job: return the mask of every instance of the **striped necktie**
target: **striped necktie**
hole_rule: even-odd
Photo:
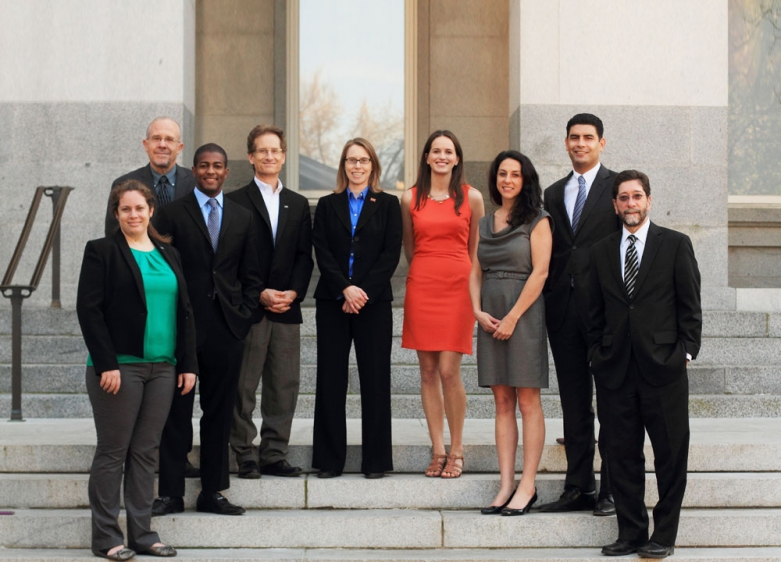
[[[213,250],[216,254],[218,243],[220,226],[219,222],[218,205],[216,199],[210,198],[207,202],[210,208],[210,211],[208,216],[207,227],[210,237]]]
[[[157,189],[157,200],[160,206],[170,203],[173,199],[172,187],[168,180],[167,176],[163,175],[158,182]]]
[[[579,186],[571,223],[572,227],[573,233],[577,232],[579,222],[586,200],[586,184],[585,179],[582,175],[578,177],[578,184]]]
[[[627,239],[629,241],[629,245],[626,250],[624,270],[624,280],[628,296],[633,297],[634,290],[639,268],[637,250],[635,244],[637,239],[634,235],[630,235]]]

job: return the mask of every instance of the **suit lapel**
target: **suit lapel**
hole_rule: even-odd
[[[120,230],[115,235],[118,246],[132,273],[144,307],[146,307],[146,302],[144,285],[142,275],[140,269],[124,236]]]
[[[558,214],[562,217],[561,223],[567,225],[565,230],[570,240],[574,239],[571,222],[566,208],[564,195],[567,184],[574,173],[572,171],[562,180],[561,189],[554,192],[553,206]]]
[[[613,264],[610,268],[614,276],[616,282],[619,286],[624,287],[624,294],[626,295],[625,285],[623,279],[623,274],[621,268],[621,250],[622,230],[610,236],[612,239],[610,244],[608,244],[608,259],[610,264]]]
[[[229,209],[230,203],[227,198],[223,197],[222,219],[220,229],[217,248],[217,253],[219,253],[221,248],[225,247],[223,242],[232,222],[233,214]]]
[[[142,169],[141,177],[142,175],[141,180],[148,188],[154,192],[154,177],[152,173],[151,166],[152,165],[148,164]]]
[[[349,205],[347,195],[347,189],[343,192],[335,195],[332,202],[336,215],[348,231],[348,232],[352,232],[352,226],[349,215]]]
[[[634,291],[634,298],[638,295],[644,281],[646,279],[651,268],[655,257],[661,245],[662,230],[656,227],[655,223],[650,223],[649,229],[637,278]]]
[[[280,194],[279,212],[277,228],[277,235],[275,241],[281,236],[284,231],[285,226],[290,213],[290,200],[288,196],[293,192],[283,188]]]
[[[578,223],[583,225],[591,211],[592,211],[605,190],[609,187],[607,184],[606,179],[609,174],[605,167],[600,165],[599,170],[591,187]]]
[[[247,186],[249,199],[262,218],[271,233],[272,229],[269,214],[261,193],[260,190],[254,180]]]
[[[174,187],[174,200],[178,199],[182,197],[186,194],[185,187],[185,181],[183,175],[185,169],[177,165],[176,166],[176,184]]]
[[[208,242],[209,247],[211,248],[211,239],[200,207],[194,193],[190,193],[185,200],[185,208]],[[221,230],[221,235],[224,228],[225,213],[223,213],[223,222]]]
[[[366,194],[364,203],[356,227],[356,232],[362,228],[368,221],[378,208],[379,204],[378,199],[378,194],[369,190]]]

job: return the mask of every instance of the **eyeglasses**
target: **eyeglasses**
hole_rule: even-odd
[[[179,139],[174,138],[169,136],[164,137],[162,136],[156,135],[151,137],[149,136],[147,140],[155,144],[159,144],[159,143],[163,142],[167,145],[172,145],[180,143]]]
[[[358,164],[359,163],[364,166],[369,164],[370,162],[371,164],[371,159],[366,157],[362,158],[355,158],[349,157],[351,158],[346,158],[345,161],[346,162],[352,166],[354,166]]]
[[[262,148],[254,151],[254,153],[259,155],[264,156],[270,155],[276,157],[285,152],[281,149],[277,148]]]

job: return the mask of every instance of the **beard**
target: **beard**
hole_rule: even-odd
[[[643,209],[632,212],[625,212],[620,215],[620,219],[624,225],[632,227],[642,224],[645,220],[648,214],[648,209]]]

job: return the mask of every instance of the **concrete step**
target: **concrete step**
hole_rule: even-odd
[[[153,526],[168,543],[184,548],[441,548],[597,548],[616,539],[616,523],[614,518],[597,517],[585,512],[558,514],[535,513],[515,518],[482,516],[476,511],[436,511],[405,509],[382,510],[250,510],[242,517],[228,517],[189,512],[153,519]],[[781,546],[781,509],[736,510],[728,509],[701,510],[685,508],[682,512],[677,545],[683,547],[716,546]],[[6,548],[88,548],[90,539],[90,513],[88,509],[40,510],[17,510],[14,515],[0,517],[0,539]],[[124,525],[124,514],[119,519]]]
[[[689,412],[691,418],[772,418],[781,417],[781,395],[690,395]],[[25,418],[92,418],[92,411],[88,396],[84,394],[46,394],[24,393],[22,399],[22,410]],[[400,419],[415,419],[424,417],[421,400],[418,394],[410,395],[396,394],[391,396],[393,417]],[[467,394],[467,415],[475,419],[493,419],[495,412],[493,396]],[[314,417],[315,394],[300,394],[295,416],[302,419]],[[562,418],[560,401],[558,395],[542,395],[543,410],[546,418]],[[351,394],[347,397],[346,412],[347,418],[358,419],[362,416],[360,395]],[[0,394],[0,418],[9,418],[11,410],[11,394]],[[260,418],[260,398],[258,394],[254,416]],[[197,399],[193,417],[201,417]]]
[[[532,562],[604,562],[605,558],[597,547],[585,548],[571,548],[519,549],[515,548],[493,549],[453,549],[449,548],[429,549],[304,549],[284,548],[178,549],[177,561],[218,562],[238,560],[245,562],[470,562],[504,562],[522,560]],[[766,562],[781,560],[781,548],[775,547],[697,548],[677,547],[673,559],[677,562]],[[0,562],[95,562],[95,557],[88,549],[0,549]]]
[[[318,479],[312,474],[296,478],[264,477],[259,480],[232,479],[228,495],[237,503],[248,509],[386,509],[475,510],[491,503],[499,490],[499,474],[466,474],[454,481],[426,478],[421,474],[391,474],[378,481],[367,480],[361,475],[349,474],[333,480]],[[689,475],[684,504],[685,508],[781,508],[781,473],[693,473]],[[88,507],[88,474],[0,474],[0,507],[15,509],[64,509]],[[556,500],[564,488],[564,474],[539,474],[536,480],[540,504]],[[646,485],[646,506],[653,507],[658,499],[655,475],[648,473]],[[184,505],[193,509],[200,489],[200,480],[188,481]]]
[[[32,419],[25,422],[0,421],[0,473],[87,473],[91,464],[96,438],[92,419]],[[691,441],[688,467],[690,472],[781,472],[781,418],[748,418],[744,419],[691,419]],[[425,419],[393,419],[393,459],[396,472],[421,474],[429,463],[432,454]],[[498,469],[495,446],[493,420],[468,419],[464,429],[466,473],[497,473]],[[566,471],[565,448],[555,443],[555,438],[562,435],[561,419],[547,419],[546,424],[546,439],[539,472],[557,473]],[[311,465],[313,421],[309,419],[295,419],[292,428],[289,459],[291,463],[309,469]],[[347,420],[348,451],[345,472],[360,473],[360,420]],[[650,444],[645,440],[646,471],[653,472],[653,455]],[[191,458],[196,464],[199,452],[199,435],[195,420],[195,444]],[[516,456],[516,466],[521,466],[522,452],[520,446]]]

